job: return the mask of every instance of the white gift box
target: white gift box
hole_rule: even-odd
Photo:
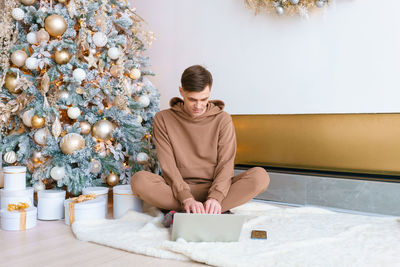
[[[24,190],[26,187],[26,172],[27,168],[24,166],[7,166],[9,167],[4,167],[4,189],[7,190]]]
[[[1,228],[4,230],[18,231],[19,230],[21,231],[35,227],[37,222],[37,208],[33,206],[31,206],[25,210],[25,214],[24,216],[24,212],[16,211],[11,211],[11,212],[5,209],[0,210],[1,220]]]
[[[1,206],[0,204],[1,209],[3,209],[7,210],[9,204],[17,204],[20,202],[24,202],[28,204],[30,205],[28,206],[33,206],[33,197],[34,191],[32,187],[28,187],[28,188],[21,190],[15,190],[9,191],[11,190],[0,189],[1,201]]]
[[[38,192],[38,203],[37,207],[38,211],[38,220],[58,220],[64,218],[64,204],[66,193],[66,191],[62,190],[43,190]]]
[[[100,198],[95,199],[71,204],[71,215],[69,211],[70,207],[71,199],[67,199],[64,203],[65,211],[65,224],[70,225],[70,219],[72,223],[76,221],[90,220],[105,219],[106,215],[104,206],[105,204],[104,200]]]
[[[133,194],[132,190],[130,185],[119,185],[113,187],[113,216],[116,220],[117,219],[121,217],[129,210],[133,210],[141,212],[142,210],[142,201]]]
[[[94,194],[98,197],[97,198],[103,199],[105,203],[105,211],[107,215],[108,209],[108,191],[109,191],[108,187],[85,187],[87,188],[83,188],[82,193],[83,195]]]

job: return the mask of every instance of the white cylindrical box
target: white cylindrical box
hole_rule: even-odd
[[[26,189],[26,172],[27,168],[24,166],[7,166],[9,167],[4,167],[4,189],[7,190],[22,190]]]
[[[3,209],[7,210],[9,204],[17,204],[20,202],[24,202],[28,204],[30,205],[28,206],[34,206],[33,203],[33,197],[34,191],[32,187],[29,187],[23,190],[13,190],[11,191],[3,189],[0,189],[1,201],[1,209]]]
[[[85,187],[87,188],[83,188],[82,193],[84,195],[90,194],[94,194],[98,197],[97,198],[103,199],[105,203],[105,211],[107,215],[108,207],[108,193],[109,189],[106,187]]]
[[[106,215],[104,206],[105,204],[104,200],[99,198],[96,198],[96,199],[84,201],[85,202],[75,203],[74,206],[74,222],[77,221],[90,220],[105,219]],[[64,203],[65,211],[65,224],[70,225],[69,221],[70,219],[69,208],[69,204],[71,201],[71,199],[67,199]]]
[[[0,211],[1,219],[1,228],[4,230],[12,230],[14,231],[30,229],[36,226],[37,220],[37,208],[32,206],[25,210],[26,214],[25,222],[23,219],[21,212],[17,211],[13,211],[11,212],[7,210],[4,210],[4,209]]]
[[[129,210],[133,210],[141,212],[142,210],[142,201],[133,194],[132,190],[130,185],[119,185],[113,187],[113,216],[116,220],[117,219],[121,217]]]
[[[64,204],[66,193],[66,191],[62,190],[43,190],[38,192],[38,206],[37,204],[38,212],[38,220],[58,220],[64,218]]]

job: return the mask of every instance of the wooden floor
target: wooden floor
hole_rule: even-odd
[[[74,236],[69,226],[65,225],[63,221],[42,221],[38,220],[35,228],[21,232],[15,231],[6,231],[0,230],[0,266],[14,267],[21,266],[35,267],[50,266],[86,267],[93,266],[170,266],[178,267],[191,266],[205,266],[194,262],[184,262],[172,260],[165,260],[157,258],[140,255],[92,243],[84,242],[77,240]],[[111,214],[109,210],[108,218]]]

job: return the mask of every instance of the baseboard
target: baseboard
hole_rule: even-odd
[[[348,210],[373,214],[393,215],[400,216],[400,183],[362,180],[343,179],[335,177],[324,177],[281,173],[277,173],[268,171],[271,181],[267,190],[263,193],[257,196],[257,199],[266,200],[289,205],[305,205],[325,207],[340,210]],[[235,175],[245,170],[236,170]]]

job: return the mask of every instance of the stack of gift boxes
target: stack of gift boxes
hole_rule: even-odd
[[[38,192],[38,196],[37,209],[34,205],[34,191],[32,187],[26,187],[26,167],[22,166],[10,166],[3,169],[4,175],[4,188],[0,189],[1,221],[1,228],[4,230],[13,230],[20,231],[32,228],[36,226],[37,220],[59,220],[65,218],[65,223],[70,226],[74,221],[87,220],[104,219],[107,213],[108,197],[108,187],[88,187],[83,189],[83,195],[65,200],[66,192],[62,190],[43,190]],[[129,185],[121,185],[113,187],[113,212],[115,220],[121,217],[128,211],[131,210],[141,211],[142,203],[133,193]]]

